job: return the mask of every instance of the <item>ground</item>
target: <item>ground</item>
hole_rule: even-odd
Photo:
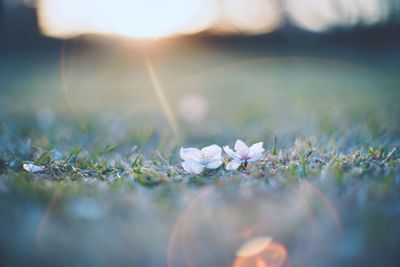
[[[285,248],[277,254],[285,258],[284,266],[394,266],[398,261],[400,205],[399,98],[398,63],[394,59],[398,52],[389,51],[376,55],[367,50],[327,47],[324,51],[296,50],[240,49],[226,45],[193,43],[182,45],[171,40],[130,47],[113,40],[111,45],[78,41],[62,43],[60,50],[10,54],[7,63],[0,62],[1,85],[0,106],[0,209],[2,216],[0,232],[0,249],[3,253],[2,265],[16,266],[29,263],[64,266],[101,266],[118,265],[141,266],[233,266],[239,248],[247,241],[260,237],[268,237]],[[250,143],[262,141],[266,150],[261,160],[245,169],[229,172],[221,168],[198,175],[188,174],[180,167],[179,147],[202,147],[212,144],[233,146],[237,138]],[[36,173],[23,168],[24,163],[42,167]],[[156,77],[149,75],[146,62],[150,62]],[[158,81],[162,91],[161,98],[153,87]]]

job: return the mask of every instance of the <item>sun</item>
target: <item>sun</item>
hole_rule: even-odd
[[[169,36],[179,34],[198,32],[208,28],[213,22],[217,14],[217,8],[214,0],[170,0],[166,1],[152,0],[116,0],[112,1],[106,0],[40,0],[38,3],[38,10],[39,24],[43,33],[49,36],[66,38],[84,34],[111,34],[136,38],[149,38]]]

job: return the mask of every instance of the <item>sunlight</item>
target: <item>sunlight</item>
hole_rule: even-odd
[[[275,0],[254,0],[250,1],[234,0],[172,0],[168,1],[154,0],[141,1],[137,0],[117,0],[113,1],[101,0],[37,0],[39,26],[44,34],[52,37],[65,38],[73,37],[83,34],[108,34],[136,38],[154,38],[186,34],[192,34],[207,31],[217,34],[245,34],[249,35],[270,33],[285,25],[286,17],[295,25],[306,30],[316,32],[323,32],[336,27],[352,27],[358,25],[373,25],[387,21],[392,10],[389,0],[294,0],[281,1]]]
[[[389,5],[386,1],[376,0],[354,0],[350,1],[346,0],[339,0],[335,1],[325,0],[288,0],[286,3],[286,9],[290,19],[301,28],[315,32],[322,32],[335,27],[351,27],[358,24],[365,25],[372,25],[380,22],[384,22],[388,17],[390,12]]]
[[[259,34],[272,32],[280,26],[282,18],[280,6],[277,1],[271,0],[254,0],[250,1],[234,0],[225,0],[220,2],[222,11],[218,22],[215,26],[215,31],[224,33],[237,32],[248,34]]]
[[[154,0],[143,1],[137,0],[117,0],[113,1],[101,0],[88,0],[84,1],[76,0],[42,0],[38,2],[38,10],[39,24],[44,34],[55,37],[71,37],[86,33],[101,34],[112,34],[129,37],[140,38],[147,38],[160,37],[184,33],[193,33],[201,31],[207,28],[214,20],[216,13],[216,3],[212,0],[191,0],[193,1],[179,0],[162,1]]]
[[[153,65],[150,60],[146,58],[145,64],[151,83],[161,107],[170,127],[174,133],[176,138],[177,137],[179,133],[178,124],[175,117],[164,90],[162,86],[154,68]]]

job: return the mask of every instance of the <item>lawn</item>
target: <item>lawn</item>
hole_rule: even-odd
[[[104,43],[79,40],[66,42],[50,51],[44,50],[2,55],[5,60],[0,62],[0,237],[1,265],[104,266],[365,266],[396,266],[400,260],[398,253],[400,245],[400,122],[398,52],[390,50],[375,54],[368,50],[326,45],[318,50],[259,47],[250,43],[241,46],[214,42],[168,39],[127,45],[124,41],[112,39]],[[225,152],[222,167],[197,174],[187,173],[181,166],[180,147],[203,147],[213,144],[233,147],[238,138],[249,144],[263,142],[265,151],[258,161],[236,171],[224,170],[229,158]],[[251,241],[269,245],[261,258],[255,258],[257,245]]]

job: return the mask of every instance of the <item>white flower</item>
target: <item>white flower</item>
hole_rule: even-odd
[[[23,164],[23,169],[30,173],[36,173],[44,171],[44,167],[35,165],[30,163],[25,163],[27,164]]]
[[[261,158],[264,151],[265,151],[263,147],[263,142],[256,143],[249,147],[241,140],[237,140],[234,147],[235,151],[234,151],[228,146],[223,147],[224,151],[233,159],[229,162],[226,167],[227,170],[234,170],[238,169],[242,164],[245,169],[249,163],[253,163]]]
[[[221,166],[222,162],[222,148],[215,144],[210,146],[205,147],[200,150],[196,148],[180,148],[180,157],[185,161],[181,164],[184,170],[190,173],[200,174],[205,168],[210,169],[216,169]]]

